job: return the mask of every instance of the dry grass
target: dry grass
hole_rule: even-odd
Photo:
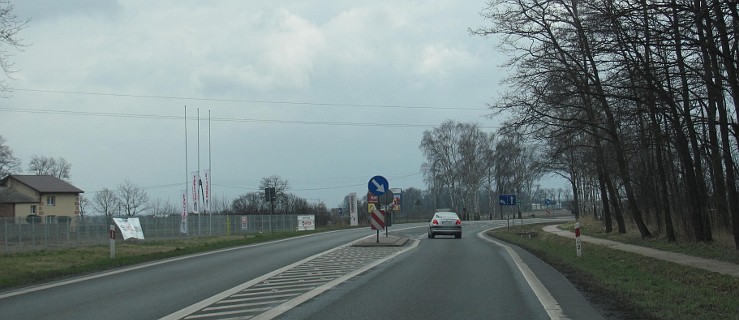
[[[739,279],[726,275],[715,274],[701,270],[588,243],[583,243],[583,257],[577,258],[570,239],[543,233],[534,238],[520,237],[515,233],[527,230],[534,230],[542,226],[526,225],[524,230],[514,230],[507,232],[504,228],[491,233],[491,235],[520,246],[530,251],[560,271],[582,291],[594,301],[598,301],[604,304],[606,310],[615,310],[621,318],[636,319],[739,319]],[[592,233],[592,228],[598,224],[581,223],[585,234]]]
[[[682,234],[678,236],[677,242],[668,242],[665,236],[658,236],[651,238],[642,238],[637,229],[633,223],[626,223],[626,234],[619,234],[614,225],[614,231],[610,233],[605,233],[605,226],[603,221],[597,220],[590,216],[583,216],[579,221],[582,235],[584,235],[607,239],[621,242],[631,244],[649,247],[656,249],[687,254],[707,258],[720,260],[739,264],[739,251],[734,247],[733,236],[724,232],[714,232],[714,242],[705,243],[692,241]],[[560,225],[560,229],[574,230],[574,222]]]

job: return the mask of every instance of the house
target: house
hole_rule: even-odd
[[[79,205],[80,195],[83,191],[65,181],[50,175],[8,175],[0,181],[0,217],[26,217],[30,215],[37,216],[46,221],[56,217],[64,217],[75,218],[79,216]]]

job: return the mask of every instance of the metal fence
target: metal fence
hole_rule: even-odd
[[[47,220],[42,223],[28,223],[25,218],[0,218],[0,240],[5,253],[81,246],[98,245],[105,245],[109,243],[109,230],[112,220],[104,216],[86,216],[88,217],[64,220]],[[206,215],[192,216],[188,217],[188,233],[180,233],[181,218],[177,216],[158,217],[150,216],[138,217],[146,240],[154,240],[195,237],[242,235],[276,231],[294,231],[298,229],[298,222],[297,215],[246,215],[242,216],[232,215]],[[116,231],[116,239],[122,239],[120,231]]]

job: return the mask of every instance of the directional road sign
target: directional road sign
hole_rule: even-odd
[[[368,189],[370,193],[377,196],[385,194],[389,189],[389,185],[388,180],[383,177],[378,175],[371,178],[368,183]]]
[[[499,195],[499,204],[502,206],[515,206],[516,204],[516,195],[510,194],[508,195]]]

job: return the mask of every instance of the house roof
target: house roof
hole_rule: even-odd
[[[0,187],[0,203],[36,203],[40,201],[34,199],[23,194],[8,188],[4,187]]]
[[[56,177],[49,175],[10,175],[2,180],[14,179],[32,188],[41,193],[83,193],[84,191]]]

